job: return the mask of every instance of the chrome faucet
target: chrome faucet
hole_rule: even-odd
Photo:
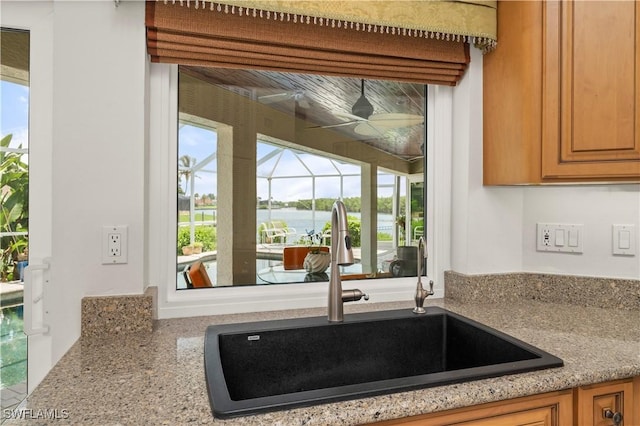
[[[342,290],[341,279],[339,268],[340,265],[352,265],[354,261],[351,245],[351,240],[348,231],[348,226],[346,209],[342,201],[337,200],[333,203],[331,218],[331,273],[329,285],[328,302],[328,320],[331,322],[342,322],[344,317],[343,312],[343,302],[357,301],[361,299],[368,300],[369,296],[358,289],[348,290]]]
[[[419,314],[424,314],[426,312],[423,306],[425,299],[429,296],[434,294],[433,287],[434,283],[430,279],[429,285],[430,289],[428,291],[422,287],[421,277],[423,273],[422,268],[424,264],[424,261],[427,257],[427,252],[425,242],[423,237],[420,237],[418,241],[417,268],[418,281],[415,296],[415,300],[416,306],[413,310],[414,313]]]

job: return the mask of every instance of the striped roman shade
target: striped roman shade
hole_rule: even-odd
[[[404,23],[398,19],[381,19],[402,16],[414,16],[431,11],[437,5],[468,6],[495,13],[494,2],[467,3],[463,2],[398,1],[394,2],[366,1],[344,2],[272,1],[219,2],[184,0],[176,2],[148,1],[146,10],[147,42],[152,61],[202,66],[230,68],[244,68],[401,81],[429,84],[455,85],[464,73],[469,61],[469,43],[473,42],[489,49],[495,43],[492,35],[481,32],[461,31],[457,34],[446,32],[450,23],[431,26],[424,24],[418,29],[415,22]]]

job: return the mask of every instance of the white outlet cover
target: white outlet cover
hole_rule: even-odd
[[[102,264],[126,264],[128,261],[127,244],[128,246],[128,227],[125,225],[111,225],[102,227]],[[110,235],[117,234],[120,236],[120,256],[115,256],[111,255]]]

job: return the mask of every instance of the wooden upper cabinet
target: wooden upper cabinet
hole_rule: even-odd
[[[485,185],[538,183],[541,179],[542,83],[542,2],[532,1],[507,1],[498,3],[497,16],[499,42],[496,50],[483,56],[483,169]]]
[[[623,178],[640,177],[640,59],[640,40],[638,3],[619,1],[561,1],[545,3],[543,92],[542,178],[566,177]]]
[[[483,102],[484,124],[484,181],[486,185],[589,181],[640,181],[640,15],[637,2],[611,1],[515,2],[507,1],[498,4],[498,49],[484,57]]]

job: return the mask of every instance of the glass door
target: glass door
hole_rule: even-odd
[[[13,408],[27,395],[27,337],[24,331],[24,275],[29,256],[29,101],[29,32],[13,30],[3,28],[1,33],[2,49],[0,89],[1,104],[0,115],[0,330],[0,381],[3,410]]]

